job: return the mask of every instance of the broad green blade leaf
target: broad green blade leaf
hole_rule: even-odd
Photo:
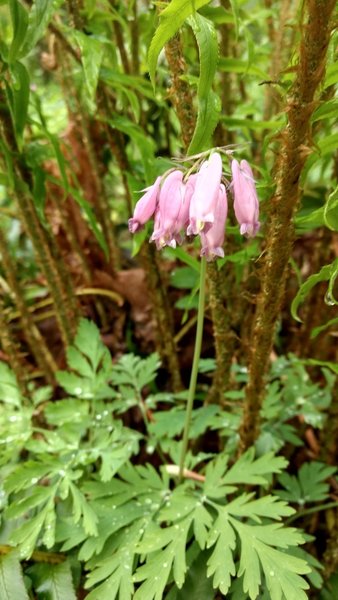
[[[190,17],[188,21],[193,30],[199,49],[200,73],[198,87],[198,115],[195,130],[187,153],[193,155],[201,151],[210,146],[210,138],[217,124],[221,107],[221,101],[217,94],[212,90],[212,86],[217,65],[218,57],[218,46],[216,30],[211,22],[207,19],[196,13],[194,16]]]
[[[197,10],[211,1],[209,0],[172,0],[169,5],[160,13],[160,22],[158,27],[151,42],[148,55],[148,62],[150,77],[154,87],[155,87],[155,74],[158,57],[162,49],[169,40],[176,34],[183,24],[185,20]]]
[[[29,86],[30,81],[28,72],[25,66],[20,62],[16,62],[11,65],[10,69],[12,80],[11,87],[7,82],[6,87],[7,96],[9,103],[16,139],[19,149],[21,149],[24,128],[26,123],[30,91]]]
[[[0,557],[0,596],[1,600],[29,600],[28,594],[24,583],[22,571],[17,552],[14,550],[6,555]]]
[[[37,592],[39,598],[47,600],[77,600],[73,583],[71,570],[69,562],[66,561],[58,565],[48,564],[36,564],[29,570],[29,574],[33,581],[35,591]]]
[[[28,15],[27,11],[24,7],[19,0],[9,0],[10,11],[11,15],[13,31],[13,38],[9,49],[8,58],[8,62],[11,63],[15,62],[25,38],[28,25]]]
[[[32,50],[43,35],[53,14],[53,12],[57,10],[62,3],[63,0],[35,0],[29,14],[28,28],[23,45],[20,50],[20,57],[25,57]]]
[[[107,243],[104,236],[100,226],[97,221],[95,215],[93,208],[89,202],[84,198],[82,192],[74,188],[70,188],[70,193],[74,198],[81,208],[88,221],[91,228],[100,246],[104,252],[107,258],[109,253]]]
[[[128,135],[135,144],[140,154],[140,158],[143,164],[146,183],[147,185],[153,183],[155,174],[154,172],[155,152],[155,145],[153,140],[149,136],[144,133],[143,129],[125,117],[117,116],[108,120],[109,125]]]
[[[95,110],[95,102],[94,102],[99,75],[99,72],[103,56],[104,48],[103,43],[94,37],[93,36],[89,36],[79,31],[74,32],[74,36],[81,50],[81,58],[84,72],[84,76],[88,95],[89,104],[92,111]]]
[[[239,7],[238,0],[229,0],[232,9],[234,20],[235,28],[236,40],[237,40],[239,32],[240,17],[239,16]]]
[[[46,190],[45,185],[46,175],[44,170],[39,167],[35,167],[33,173],[33,193],[34,203],[41,222],[43,225],[47,226],[47,222],[44,211],[45,207]]]

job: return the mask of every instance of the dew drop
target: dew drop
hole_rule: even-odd
[[[35,477],[31,479],[31,483],[32,485],[36,484],[39,480],[37,477]]]
[[[329,306],[332,306],[336,304],[335,300],[334,299],[329,291],[326,292],[324,299],[325,303]]]
[[[9,417],[9,421],[11,422],[15,422],[21,420],[21,416],[19,415],[12,415]]]
[[[275,574],[273,570],[272,569],[269,573],[269,574],[272,578]]]
[[[82,392],[82,388],[78,387],[74,388],[74,393],[77,394],[81,394]]]

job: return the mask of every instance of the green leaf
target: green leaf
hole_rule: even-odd
[[[16,551],[12,551],[6,555],[0,557],[0,596],[1,600],[29,600],[28,594],[24,582],[23,575],[18,555]]]
[[[174,269],[171,274],[171,285],[177,288],[182,289],[189,289],[194,288],[197,283],[198,285],[199,278],[198,274],[194,268],[188,267],[179,267]]]
[[[96,239],[104,253],[107,258],[108,254],[108,247],[100,225],[99,225],[94,212],[93,208],[89,202],[84,198],[82,192],[75,188],[69,187],[69,192],[76,201],[82,210],[94,234]]]
[[[23,45],[20,50],[20,57],[25,57],[32,50],[43,35],[50,21],[54,11],[57,10],[62,3],[62,0],[35,0],[29,14],[28,28],[26,34]]]
[[[59,565],[47,564],[36,564],[28,570],[29,574],[33,581],[34,588],[39,598],[46,600],[76,600],[77,597],[74,588],[70,564],[67,560]]]
[[[174,600],[213,600],[215,593],[213,589],[211,578],[207,578],[206,567],[208,556],[208,552],[200,552],[189,568],[187,574],[184,585],[177,593]]]
[[[10,70],[12,81],[11,88],[7,82],[6,85],[6,91],[10,109],[16,139],[19,149],[21,149],[24,128],[26,123],[28,108],[30,91],[29,86],[30,81],[28,72],[25,66],[20,62],[16,62],[11,65]]]
[[[211,1],[209,0],[172,0],[168,6],[161,12],[159,25],[151,42],[148,55],[148,62],[150,78],[155,88],[155,74],[158,57],[162,49],[169,40],[176,34],[183,24],[185,20],[197,10]]]
[[[67,349],[67,360],[69,368],[73,369],[76,373],[69,373],[65,371],[58,371],[56,375],[58,381],[67,392],[75,396],[86,398],[113,397],[114,393],[108,386],[112,371],[112,361],[109,351],[102,342],[99,330],[93,322],[81,319],[73,345]]]
[[[239,8],[238,1],[236,0],[230,0],[230,4],[231,6],[234,19],[235,29],[236,40],[238,39],[239,31],[240,18],[239,15]]]
[[[291,475],[287,473],[282,473],[278,478],[279,482],[286,490],[276,490],[276,493],[287,501],[296,503],[302,506],[310,502],[319,502],[327,499],[329,495],[329,484],[325,480],[332,476],[336,471],[336,467],[331,467],[319,462],[312,462],[308,463],[304,463],[299,470],[297,476]]]
[[[134,576],[134,581],[139,582],[143,582],[137,590],[134,596],[134,600],[161,600],[172,568],[175,582],[178,588],[182,587],[184,582],[186,569],[186,547],[188,534],[193,516],[190,514],[175,525],[162,529],[158,527],[149,528],[138,548],[138,553],[147,553],[146,564],[138,568]]]
[[[94,101],[99,77],[99,73],[104,51],[104,47],[102,41],[99,40],[92,36],[89,36],[79,31],[75,31],[73,34],[81,50],[81,59],[83,67],[85,80],[88,96],[89,104],[91,111],[95,111],[95,103]]]
[[[98,518],[96,514],[87,501],[85,497],[82,493],[76,486],[76,485],[70,482],[69,487],[73,500],[73,514],[74,522],[77,523],[81,519],[83,527],[86,533],[90,536],[98,536],[98,531],[97,526]]]
[[[15,375],[5,362],[0,362],[0,401],[13,406],[20,407],[22,403],[22,398]]]
[[[13,38],[9,49],[8,58],[8,62],[11,63],[15,62],[25,38],[28,25],[28,15],[27,11],[21,3],[17,0],[9,0],[9,4],[12,22],[13,32]]]
[[[304,542],[302,537],[294,528],[283,528],[278,524],[271,525],[253,526],[236,520],[230,517],[230,522],[239,536],[241,545],[241,556],[237,577],[243,576],[243,590],[248,593],[251,600],[257,598],[261,581],[261,568],[263,569],[267,586],[272,598],[281,598],[285,595],[286,600],[306,600],[307,596],[303,591],[309,587],[307,583],[300,575],[308,573],[312,571],[305,561],[274,548],[272,546],[285,548]]]
[[[144,131],[142,128],[125,117],[117,116],[112,119],[107,120],[110,126],[128,135],[135,144],[138,149],[141,160],[143,164],[144,172],[147,185],[153,183],[154,179],[155,148],[154,141],[149,136],[145,135]]]
[[[249,485],[265,485],[269,483],[269,474],[282,472],[280,471],[287,466],[287,462],[285,458],[281,457],[277,457],[271,452],[268,453],[256,459],[254,457],[254,449],[249,449],[247,452],[240,456],[240,457],[223,477],[223,483],[228,484],[239,484],[241,483]]]
[[[187,152],[189,154],[195,154],[210,146],[210,138],[217,124],[220,112],[221,106],[220,98],[212,89],[213,82],[216,70],[218,58],[218,44],[216,31],[212,23],[207,19],[196,13],[194,16],[189,18],[189,24],[192,28],[198,45],[199,51],[200,71],[197,94],[198,102],[198,112],[195,130]]]
[[[90,588],[100,582],[103,582],[92,590],[87,596],[88,600],[114,600],[118,595],[121,600],[130,600],[133,598],[134,588],[132,577],[136,549],[136,545],[142,535],[142,528],[146,524],[138,521],[127,530],[125,528],[121,533],[116,535],[114,540],[110,546],[110,556],[103,560],[98,562],[93,571],[89,574],[84,588]]]
[[[338,231],[338,185],[330,195],[324,207],[324,222],[328,228],[334,231]]]
[[[126,354],[121,357],[118,362],[114,364],[112,368],[111,379],[112,383],[117,386],[131,386],[140,394],[143,388],[143,387],[153,382],[156,376],[157,371],[161,364],[157,353],[153,353],[143,360],[132,354]]]
[[[211,555],[207,563],[207,577],[213,577],[213,587],[219,589],[223,594],[227,594],[231,583],[231,577],[235,575],[236,571],[233,556],[233,552],[236,546],[236,539],[234,531],[230,524],[226,513],[223,513],[218,516],[210,533],[207,544],[208,549],[215,546]]]
[[[292,302],[291,307],[291,314],[296,320],[301,322],[301,320],[298,316],[297,313],[299,305],[304,301],[306,297],[314,286],[318,283],[322,281],[329,281],[329,286],[326,298],[330,292],[330,296],[328,299],[328,303],[334,304],[337,302],[333,299],[333,295],[331,294],[335,278],[337,277],[338,271],[338,258],[332,264],[323,266],[319,272],[310,276],[301,286]]]
[[[43,225],[47,226],[47,221],[45,216],[44,207],[45,209],[46,189],[45,184],[46,176],[45,171],[39,167],[35,167],[33,174],[33,193],[34,203],[39,217]]]

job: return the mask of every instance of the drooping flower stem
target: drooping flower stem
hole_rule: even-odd
[[[201,351],[203,333],[206,285],[206,260],[204,256],[201,259],[199,297],[197,323],[195,341],[194,353],[189,386],[185,420],[179,468],[179,481],[182,481],[185,460],[188,444],[188,439],[196,387],[198,372],[198,367]]]

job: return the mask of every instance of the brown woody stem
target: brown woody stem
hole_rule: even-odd
[[[260,410],[265,386],[265,378],[269,365],[269,359],[274,339],[276,322],[279,316],[283,300],[288,263],[291,252],[294,235],[293,217],[299,205],[300,192],[299,179],[309,149],[305,146],[309,138],[310,118],[315,108],[314,95],[325,73],[326,55],[330,37],[330,21],[336,0],[307,0],[305,4],[308,14],[308,19],[302,30],[298,65],[294,82],[288,95],[286,109],[288,122],[282,134],[282,140],[275,171],[276,175],[276,191],[270,202],[270,211],[266,235],[267,243],[261,278],[261,291],[258,297],[253,329],[249,368],[249,380],[246,390],[243,419],[240,430],[240,451],[244,450],[254,443],[258,435]]]

